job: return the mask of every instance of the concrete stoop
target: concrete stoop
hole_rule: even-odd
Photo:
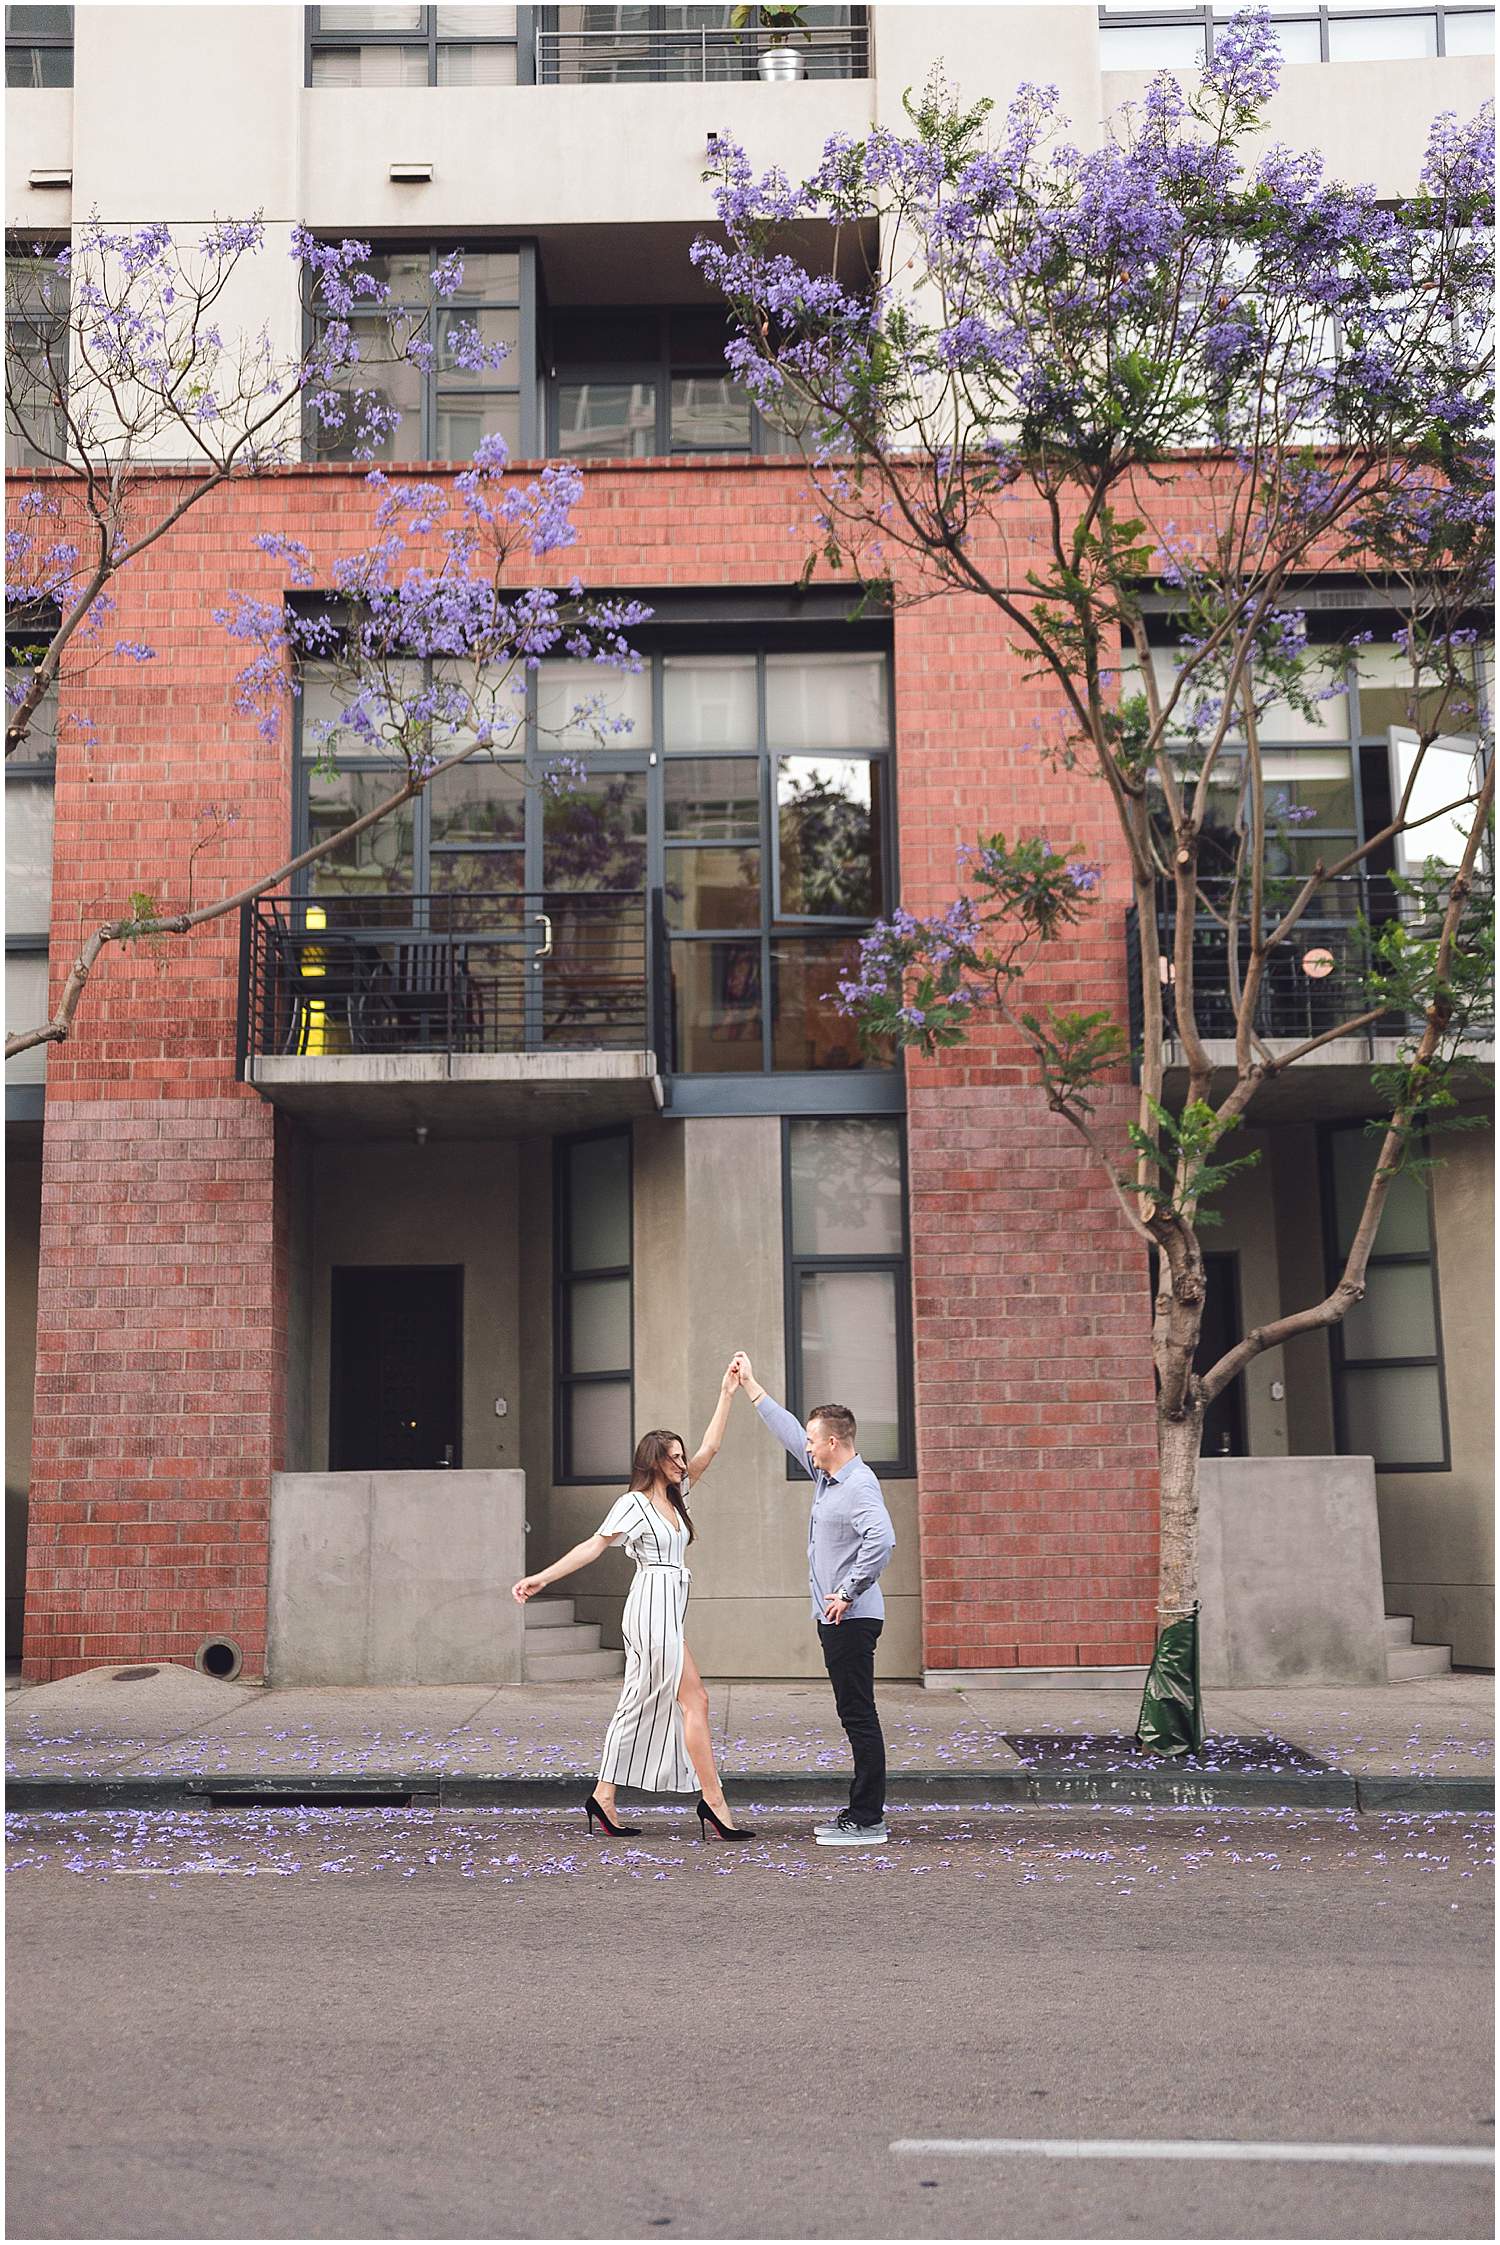
[[[599,1624],[577,1622],[573,1599],[547,1597],[531,1599],[525,1606],[524,1676],[527,1683],[612,1680],[624,1676],[624,1653],[602,1648]]]
[[[1442,1676],[1452,1673],[1451,1646],[1439,1644],[1420,1644],[1413,1641],[1414,1617],[1388,1614],[1385,1618],[1386,1663],[1388,1679],[1391,1683]]]

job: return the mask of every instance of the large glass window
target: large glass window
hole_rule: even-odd
[[[1408,0],[1347,0],[1343,6],[1273,6],[1271,20],[1284,63],[1293,64],[1354,60],[1410,60],[1439,55],[1471,55],[1494,52],[1494,8],[1459,6],[1411,6]],[[1200,66],[1235,9],[1228,5],[1152,9],[1135,0],[1117,0],[1100,8],[1100,58],[1103,71],[1193,69]]]
[[[373,456],[384,461],[469,461],[482,437],[498,432],[514,454],[535,449],[531,409],[535,388],[534,347],[529,316],[522,315],[534,296],[531,248],[474,248],[450,243],[379,250],[368,260],[368,271],[391,290],[387,305],[354,313],[349,322],[360,359],[340,372],[334,387],[380,391],[401,418]],[[508,353],[497,369],[471,373],[456,364],[450,339],[455,326],[477,327],[486,344],[504,344]],[[414,323],[426,318],[434,357],[426,370],[392,351],[392,313]],[[349,457],[356,436],[353,427],[325,428],[311,411],[307,419],[307,445],[313,457]],[[435,299],[431,279],[440,259],[462,246],[464,279],[454,294]]]
[[[723,359],[729,331],[723,311],[694,307],[560,309],[552,318],[549,453],[573,460],[653,457],[704,452],[771,453],[795,449],[795,442],[755,408],[747,392],[731,378]]]
[[[819,1404],[844,1403],[856,1416],[860,1453],[877,1470],[900,1474],[914,1470],[911,1397],[908,1256],[903,1134],[899,1118],[789,1118],[784,1124],[784,1189],[787,1237],[787,1333],[791,1391],[789,1407],[801,1418]]]
[[[754,80],[766,49],[779,43],[789,48],[797,77],[860,77],[868,73],[868,10],[859,6],[809,4],[785,12],[796,19],[791,34],[774,20],[778,12],[719,5],[654,4],[564,5],[538,9],[537,75],[543,84],[634,84],[656,82]]]
[[[1368,1265],[1365,1296],[1332,1331],[1336,1437],[1341,1454],[1370,1455],[1379,1471],[1447,1470],[1449,1459],[1429,1189],[1424,1179],[1403,1171],[1392,1183]],[[1328,1131],[1325,1188],[1328,1196],[1329,1276],[1334,1283],[1354,1238],[1382,1142],[1358,1124]]]
[[[326,5],[308,7],[308,84],[317,87],[402,87],[432,85],[487,87],[514,85],[530,60],[518,51],[516,6]]]
[[[48,1015],[48,953],[52,879],[57,697],[55,686],[38,706],[27,741],[5,765],[6,878],[5,897],[6,1017],[8,1033],[37,1027]],[[8,634],[6,672],[8,690],[19,681],[43,650],[44,641]],[[45,1076],[46,1046],[41,1046],[7,1064],[6,1079],[9,1084],[41,1083]]]
[[[72,6],[17,5],[5,7],[6,87],[72,87],[74,80],[74,10]]]
[[[853,1024],[838,1012],[832,993],[853,962],[860,931],[884,910],[890,887],[889,720],[887,664],[880,652],[666,656],[663,665],[664,906],[672,938],[676,1070],[683,1074],[804,1072],[866,1065]]]
[[[17,243],[6,250],[6,346],[8,387],[6,401],[6,465],[19,468],[57,464],[66,459],[66,397],[69,342],[69,279],[57,266],[58,249]]]
[[[624,1481],[633,1455],[631,1161],[628,1130],[560,1140],[556,1152],[555,1475],[560,1482]]]

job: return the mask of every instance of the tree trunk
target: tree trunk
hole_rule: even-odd
[[[1205,1406],[1195,1391],[1191,1406],[1178,1417],[1159,1414],[1158,1433],[1160,1489],[1159,1506],[1160,1553],[1157,1627],[1191,1612],[1197,1595],[1198,1517],[1197,1476]]]

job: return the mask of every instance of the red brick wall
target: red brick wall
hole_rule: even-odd
[[[232,1078],[237,927],[231,918],[171,948],[105,954],[69,1044],[50,1055],[26,1670],[35,1679],[118,1658],[188,1659],[203,1635],[224,1630],[241,1640],[251,1675],[263,1662],[269,1475],[281,1463],[290,1217],[271,1110]],[[1042,1108],[1020,1051],[988,1032],[967,1051],[909,1070],[914,1279],[927,1666],[1085,1664],[1141,1659],[1149,1649],[1155,1513],[1143,1270],[1102,1182],[1065,1126]],[[53,938],[54,981],[88,925],[143,887],[180,904],[194,840],[223,827],[195,862],[194,899],[227,891],[280,862],[291,832],[290,756],[231,706],[240,653],[210,616],[232,583],[273,598],[284,577],[249,541],[268,525],[304,540],[322,562],[368,535],[369,499],[357,472],[317,468],[219,494],[130,570],[109,633],[155,645],[153,665],[99,668],[66,691],[95,724],[91,743],[65,742],[58,775]],[[1052,698],[1024,681],[991,610],[951,599],[901,613],[895,636],[903,900],[922,911],[954,894],[954,844],[986,827],[1036,824],[1107,859],[1111,832],[1097,785],[1046,769],[1033,742]],[[577,546],[535,575],[611,587],[793,584],[807,548],[800,468],[694,462],[591,472]],[[1049,969],[1050,994],[1124,1006],[1123,890],[1109,883],[1084,937]]]
[[[978,1024],[969,1044],[934,1061],[908,1060],[909,1140],[925,1662],[928,1669],[1119,1664],[1150,1657],[1156,1556],[1155,1453],[1145,1263],[1100,1169],[1068,1125],[1045,1109],[1024,1044],[1002,1026]],[[959,597],[900,612],[895,630],[902,901],[919,914],[942,908],[959,890],[954,851],[984,831],[1039,831],[1109,868],[1081,929],[1046,954],[1024,992],[1031,1001],[1126,1012],[1124,917],[1130,896],[1102,783],[1046,763],[1039,744],[1060,735],[1060,699],[1006,645],[1013,632],[989,603]],[[1098,1109],[1099,1134],[1121,1152],[1133,1097],[1127,1082]]]

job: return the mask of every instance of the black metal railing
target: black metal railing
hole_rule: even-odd
[[[1390,876],[1359,871],[1328,881],[1288,939],[1271,954],[1258,992],[1253,1027],[1262,1038],[1300,1042],[1326,1033],[1370,1010],[1372,942],[1382,926],[1400,918],[1415,932],[1435,932],[1440,920],[1423,918],[1413,899],[1400,895]],[[1205,877],[1194,943],[1195,1016],[1201,1037],[1225,1041],[1235,1035],[1237,993],[1243,989],[1251,935],[1242,915],[1236,931],[1237,975],[1230,975],[1230,934],[1225,924],[1230,900],[1229,882]],[[1178,1035],[1170,964],[1176,928],[1172,886],[1162,881],[1157,892],[1157,924],[1162,963],[1164,1028],[1168,1039]],[[1145,1028],[1136,907],[1126,913],[1127,971],[1132,1045],[1138,1047]],[[1387,1011],[1356,1033],[1368,1040],[1403,1035],[1411,1024],[1408,1015]],[[1277,882],[1266,903],[1266,927],[1274,926],[1296,892],[1295,884]],[[1475,912],[1490,910],[1488,887],[1473,902]],[[1473,1023],[1475,1032],[1491,1033],[1492,1021]]]
[[[869,77],[869,32],[867,14],[859,9],[847,25],[810,27],[787,34],[762,26],[740,30],[684,26],[641,30],[564,31],[542,26],[536,33],[536,81],[544,85],[747,81],[776,75],[813,79],[859,79]]]
[[[239,1046],[241,1075],[253,1057],[277,1055],[332,1057],[345,1054],[515,1054],[572,1050],[654,1051],[662,1065],[670,1009],[660,891],[551,891],[260,899],[242,911]]]

